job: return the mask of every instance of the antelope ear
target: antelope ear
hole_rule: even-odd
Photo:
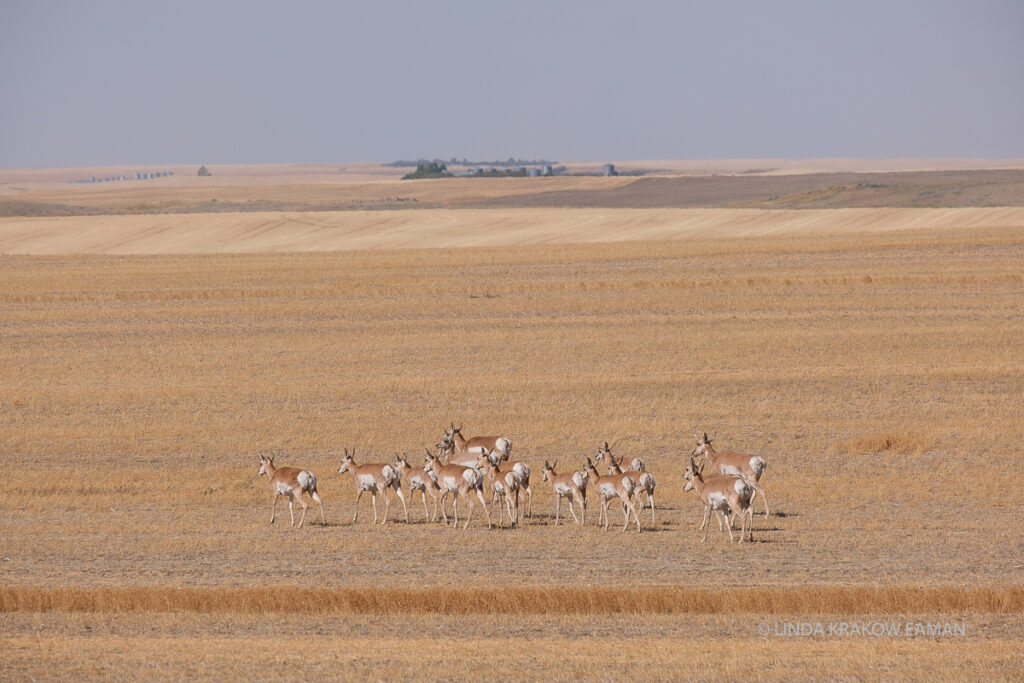
[[[550,469],[552,469],[553,470],[557,464],[557,459],[555,462],[551,464]]]

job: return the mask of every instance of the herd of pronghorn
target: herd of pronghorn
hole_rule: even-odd
[[[371,493],[375,525],[377,521],[377,495],[384,498],[383,526],[387,521],[391,502],[389,488],[401,499],[407,523],[410,517],[402,483],[408,487],[410,502],[417,491],[421,494],[425,516],[435,523],[439,506],[446,525],[450,522],[444,505],[449,494],[453,495],[454,527],[458,527],[460,499],[469,507],[462,528],[468,527],[474,507],[473,495],[481,502],[490,529],[493,525],[484,492],[488,489],[497,503],[500,527],[506,511],[512,528],[520,521],[520,493],[526,494],[526,517],[532,516],[531,467],[525,462],[510,459],[512,441],[503,437],[475,437],[466,439],[453,422],[433,454],[428,448],[423,467],[411,466],[406,456],[397,456],[394,463],[358,464],[346,448],[338,474],[353,473],[357,493],[353,523],[357,521],[359,501],[363,493]],[[747,533],[752,541],[752,502],[759,492],[763,498],[766,518],[769,514],[767,499],[758,482],[767,465],[761,456],[714,450],[706,433],[698,437],[684,474],[685,491],[695,490],[704,506],[702,544],[707,538],[711,511],[716,513],[720,532],[724,523],[732,542],[735,517],[740,517],[740,543]],[[609,507],[616,498],[620,501],[627,531],[631,517],[639,534],[642,528],[636,506],[645,494],[653,522],[656,480],[640,458],[634,458],[624,470],[621,457],[616,461],[606,441],[599,449],[594,459],[607,465],[608,473],[601,475],[589,456],[582,470],[556,472],[557,461],[543,464],[542,479],[551,484],[556,500],[554,524],[558,525],[562,498],[568,499],[569,510],[578,525],[585,525],[588,489],[596,493],[600,503],[598,526],[609,529]],[[287,496],[292,527],[295,523],[293,505],[296,500],[303,507],[298,527],[303,525],[307,508],[303,493],[319,504],[322,520],[326,524],[322,501],[317,491],[317,478],[311,471],[292,467],[275,467],[274,457],[261,454],[258,475],[268,475],[274,496],[270,523],[274,522],[278,496]],[[426,497],[429,493],[434,503],[433,515],[429,514]],[[703,474],[705,461],[713,473]],[[581,511],[577,517],[574,501]]]

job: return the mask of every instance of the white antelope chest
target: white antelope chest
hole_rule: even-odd
[[[372,474],[361,474],[356,476],[356,480],[360,488],[367,491],[376,490],[378,487],[376,477]]]
[[[710,493],[707,498],[707,502],[713,509],[718,510],[729,508],[728,502],[725,496],[719,493]]]
[[[454,475],[445,475],[438,478],[438,482],[441,487],[449,491],[452,491],[457,489],[459,485],[459,478]]]
[[[276,482],[276,491],[277,495],[286,495],[288,496],[292,495],[292,487],[288,483],[283,481]]]

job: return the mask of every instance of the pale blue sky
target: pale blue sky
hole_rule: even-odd
[[[389,161],[401,158],[464,157],[480,160],[514,157],[583,160],[865,157],[1024,157],[1024,3],[1015,1],[687,2],[506,1],[354,2],[0,0],[0,167],[114,164]]]

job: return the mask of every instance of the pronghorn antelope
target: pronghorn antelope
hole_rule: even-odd
[[[467,467],[476,467],[480,457],[485,452],[480,449],[476,449],[468,451],[458,451],[455,446],[453,441],[447,434],[439,443],[435,444],[435,448],[446,460],[448,464],[455,464]]]
[[[486,437],[476,436],[466,439],[461,432],[461,427],[456,427],[453,422],[446,432],[445,436],[451,443],[457,453],[475,452],[477,455],[481,452],[485,453],[496,450],[501,454],[501,460],[509,459],[512,446],[511,441],[505,437],[485,436]]]
[[[523,477],[520,471],[513,468],[502,471],[499,466],[486,455],[480,455],[478,466],[484,469],[486,477],[490,480],[494,494],[498,501],[499,515],[499,527],[502,523],[502,497],[508,511],[512,528],[516,526],[519,516],[519,497],[523,484]]]
[[[751,504],[757,494],[761,494],[764,501],[765,513],[766,518],[770,515],[766,494],[759,484],[759,479],[768,465],[762,457],[728,451],[715,451],[711,445],[711,441],[705,432],[702,437],[695,435],[698,439],[697,448],[691,453],[691,458],[701,455],[705,457],[709,465],[719,474],[727,474],[742,477],[750,484],[754,492],[751,498]]]
[[[611,500],[616,497],[622,502],[625,521],[623,532],[628,529],[629,512],[631,511],[636,522],[638,534],[641,530],[639,519],[632,498],[637,487],[636,481],[632,476],[623,474],[609,475],[600,475],[590,458],[587,457],[587,471],[593,481],[593,486],[601,500],[598,525],[604,521],[603,529],[608,530],[609,520],[609,505]]]
[[[634,478],[637,483],[636,494],[639,498],[640,491],[646,493],[647,499],[652,515],[652,523],[655,523],[654,498],[656,483],[655,476],[645,470],[643,461],[637,457],[631,461],[632,469],[626,471],[622,466],[623,457],[616,461],[611,453],[608,443],[606,441],[598,453],[595,460],[605,461],[609,469],[609,474],[626,474]]]
[[[560,504],[563,497],[568,498],[569,508],[577,524],[583,526],[585,522],[585,516],[587,504],[586,494],[589,477],[585,471],[568,472],[561,474],[555,473],[556,459],[555,463],[550,464],[545,460],[542,476],[543,481],[550,481],[556,496],[556,514],[554,523],[557,527],[560,513]],[[573,508],[574,498],[580,505],[582,515],[578,518]]]
[[[696,490],[705,508],[700,530],[704,531],[701,543],[706,541],[710,519],[710,513],[713,509],[719,518],[719,527],[721,531],[721,516],[725,515],[727,528],[731,543],[733,539],[731,514],[741,515],[740,543],[744,540],[745,531],[750,528],[750,540],[752,541],[752,520],[750,510],[750,503],[753,493],[753,487],[742,477],[731,475],[711,475],[704,479],[700,471],[692,457],[684,475],[685,482],[684,491]]]
[[[302,514],[300,519],[299,528],[303,525],[306,512],[308,506],[301,495],[305,493],[318,503],[321,511],[322,523],[326,525],[323,506],[317,491],[317,478],[312,472],[293,467],[275,467],[273,460],[275,456],[267,457],[259,454],[260,464],[257,476],[267,474],[274,496],[272,506],[271,525],[275,521],[277,497],[284,495],[288,497],[289,512],[291,519],[291,526],[294,526],[293,502],[297,499],[302,508]]]
[[[409,502],[412,503],[416,491],[420,491],[426,517],[431,522],[436,521],[438,514],[438,503],[440,496],[440,488],[435,480],[428,474],[411,466],[404,455],[400,457],[396,455],[395,469],[399,472],[400,480],[405,481],[409,488]],[[434,510],[432,516],[428,511],[426,498],[428,491],[434,500]]]
[[[640,471],[642,472],[647,470],[644,462],[639,456],[633,458],[629,464],[630,466],[630,470]],[[606,441],[603,446],[600,450],[599,448],[598,458],[599,460],[602,453],[606,453],[610,455],[610,447]],[[616,440],[616,444],[620,443]],[[620,465],[622,460],[620,459]]]
[[[382,525],[386,524],[391,503],[388,488],[394,489],[402,502],[405,513],[406,522],[409,521],[408,509],[400,484],[399,471],[391,465],[376,463],[359,465],[354,461],[355,448],[351,455],[345,448],[345,456],[338,471],[339,476],[352,471],[357,491],[357,495],[352,523],[355,523],[358,515],[358,504],[363,492],[371,492],[374,516],[373,524],[377,523],[377,508],[376,501],[378,493],[383,496],[385,503]]]
[[[521,487],[527,496],[527,509],[525,515],[527,517],[532,517],[532,490],[530,485],[531,469],[527,463],[523,461],[517,461],[503,460],[500,452],[496,450],[489,450],[485,455],[489,463],[496,465],[501,473],[511,471],[515,471],[521,480]]]
[[[454,493],[453,502],[455,519],[453,527],[457,527],[457,506],[459,498],[466,500],[469,506],[469,511],[463,529],[467,528],[472,514],[474,504],[469,495],[472,490],[479,499],[485,512],[489,529],[493,526],[490,517],[486,502],[483,497],[482,488],[484,477],[482,473],[475,468],[452,464],[444,465],[432,454],[428,452],[423,472],[433,472],[442,491],[440,502],[442,513],[447,524],[448,520],[444,507],[445,500],[449,493]]]

